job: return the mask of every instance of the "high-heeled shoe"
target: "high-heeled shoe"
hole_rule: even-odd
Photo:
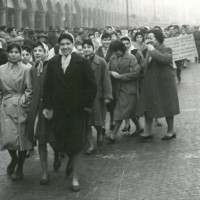
[[[41,186],[42,185],[46,185],[49,181],[49,173],[48,173],[46,178],[41,178],[40,181]]]
[[[130,124],[127,128],[126,125],[122,130],[122,132],[130,132],[131,127]]]

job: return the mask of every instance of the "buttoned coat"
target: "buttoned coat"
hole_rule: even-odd
[[[139,66],[137,62],[137,59],[131,54],[127,52],[125,52],[123,56],[119,60],[115,54],[111,59],[109,63],[109,67],[110,71],[113,71],[118,73],[121,75],[121,79],[112,79],[113,95],[113,96],[115,103],[114,119],[117,120],[121,120],[130,118],[135,116],[136,106],[138,98],[138,86]]]
[[[33,91],[30,79],[30,69],[25,66],[22,62],[18,62],[16,66],[10,68],[11,63],[7,63],[0,66],[0,107],[1,105],[0,112],[0,123],[1,127],[0,134],[0,149],[17,150],[23,151],[26,150],[31,149],[33,144],[29,141],[27,132],[24,130],[26,130],[28,114],[30,108],[30,104],[32,99],[32,95]]]
[[[94,75],[96,79],[97,88],[97,92],[93,106],[92,112],[90,116],[90,125],[99,126],[101,126],[105,124],[106,106],[104,102],[105,99],[112,99],[112,89],[108,67],[106,61],[102,58],[96,55],[94,55],[91,66],[94,73]]]
[[[147,66],[144,78],[144,83],[139,101],[138,110],[137,115],[142,116],[146,113],[147,117],[153,118],[157,118],[168,117],[176,115],[180,113],[179,107],[179,103],[176,84],[175,77],[175,71],[173,67],[172,50],[171,48],[167,47],[163,44],[159,44],[153,51],[149,51],[147,58]]]
[[[83,147],[85,138],[85,115],[84,108],[92,108],[93,103],[96,95],[96,82],[93,71],[92,71],[90,62],[74,52],[71,55],[71,59],[69,65],[64,74],[62,67],[61,60],[62,56],[58,55],[49,60],[46,74],[44,83],[43,94],[43,109],[53,109],[53,121],[56,140],[58,147],[58,151],[65,152],[70,156],[76,153],[81,151]]]

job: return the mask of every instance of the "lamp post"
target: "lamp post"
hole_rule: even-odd
[[[126,0],[126,8],[127,22],[127,27],[129,27],[129,2],[130,1]]]
[[[156,0],[153,0],[154,2],[153,1],[154,5],[154,21],[156,21]]]

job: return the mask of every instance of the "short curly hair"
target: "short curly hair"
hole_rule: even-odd
[[[115,52],[120,51],[122,51],[124,54],[126,52],[126,48],[122,41],[118,40],[116,40],[112,42],[111,45],[111,51]]]
[[[162,31],[157,29],[153,29],[149,31],[148,30],[148,34],[153,33],[157,41],[161,44],[163,43],[165,38]]]

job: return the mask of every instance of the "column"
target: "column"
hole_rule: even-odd
[[[6,11],[7,10],[4,9],[0,10],[0,25],[3,26],[1,25],[6,25]]]
[[[16,26],[17,29],[22,28],[22,10],[18,9],[16,9],[15,12]]]
[[[55,27],[55,26],[56,22],[55,24],[56,20],[56,16],[55,13],[49,13],[50,17],[50,24],[51,22],[50,26]]]
[[[46,21],[45,17],[46,13],[45,12],[41,12],[39,13],[40,17],[40,29],[45,30],[46,26]]]
[[[69,14],[68,16],[69,20],[68,19],[69,25],[69,27],[72,28],[74,27],[73,20],[73,14]]]
[[[59,15],[59,26],[62,30],[64,27],[64,14],[63,13]]]
[[[35,28],[35,12],[34,11],[30,11],[28,16],[29,18],[29,28],[32,30],[36,29]]]

